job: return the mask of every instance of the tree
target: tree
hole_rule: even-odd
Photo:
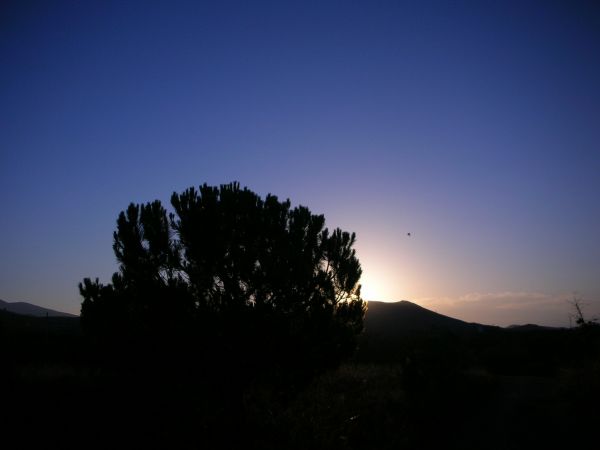
[[[591,320],[587,320],[583,313],[584,305],[582,299],[574,295],[572,300],[566,301],[571,305],[573,312],[570,316],[570,320],[575,317],[575,322],[580,328],[593,327],[598,325],[598,318],[592,318]]]
[[[113,248],[119,264],[119,270],[108,285],[86,278],[78,285],[83,299],[81,317],[84,330],[98,342],[135,345],[136,351],[148,350],[151,355],[160,354],[160,349],[179,349],[208,365],[217,362],[228,370],[244,374],[261,372],[302,371],[310,372],[337,363],[353,351],[362,328],[366,306],[360,296],[361,268],[354,249],[356,235],[337,229],[329,233],[323,215],[314,215],[304,206],[291,208],[290,201],[279,201],[276,196],[268,195],[263,199],[247,188],[241,189],[237,182],[217,187],[205,185],[172,194],[171,202],[174,212],[169,215],[159,201],[140,205],[132,204],[118,216]]]

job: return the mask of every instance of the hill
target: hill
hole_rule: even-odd
[[[67,335],[77,336],[81,333],[79,316],[58,311],[23,302],[7,302],[0,299],[0,332],[5,338],[9,336],[18,337],[22,340],[26,335],[30,338],[41,335],[47,336],[52,335],[62,336]]]
[[[53,335],[81,335],[80,321],[79,316],[55,316],[41,317],[14,313],[0,308],[0,336],[6,338],[10,336],[22,338],[25,336],[32,338],[42,335],[46,336]]]
[[[497,327],[475,323],[469,323],[434,312],[409,301],[404,300],[392,303],[368,301],[368,309],[365,319],[365,334],[373,336],[386,337],[392,337],[417,332],[478,332],[499,329]]]
[[[13,313],[23,315],[38,317],[77,317],[79,316],[42,307],[25,302],[7,302],[3,300],[0,300],[0,310],[4,310]]]
[[[511,331],[518,331],[516,332],[525,331],[529,332],[532,331],[553,331],[562,329],[564,328],[557,327],[543,326],[535,324],[527,324],[519,325],[513,324],[505,328],[506,330]]]

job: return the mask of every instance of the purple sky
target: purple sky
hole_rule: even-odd
[[[502,325],[529,322],[568,326],[569,300],[577,291],[591,316],[600,312],[600,9],[595,2],[398,1],[380,2],[215,2],[41,1],[3,1],[0,10],[0,183],[3,212],[0,216],[0,299],[27,302],[70,312],[79,312],[78,282],[87,275],[107,281],[116,267],[111,245],[117,214],[132,201],[168,200],[172,192],[203,183],[220,184],[236,180],[263,195],[270,192],[326,215],[327,225],[358,233],[358,255],[364,268],[364,297],[375,300],[408,300],[462,319]]]

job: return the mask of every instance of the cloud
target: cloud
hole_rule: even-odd
[[[573,309],[568,300],[573,298],[573,294],[563,293],[554,294],[532,291],[513,291],[508,290],[496,292],[471,292],[455,297],[431,297],[415,299],[415,301],[425,307],[446,315],[458,318],[466,321],[493,324],[504,326],[513,324],[532,323],[555,326],[570,326],[569,318],[573,313]],[[587,312],[586,316],[593,317],[600,312],[600,302],[583,302]]]
[[[538,292],[508,291],[503,292],[481,293],[477,292],[465,294],[458,299],[458,304],[465,304],[475,302],[484,302],[490,307],[498,309],[521,309],[536,306],[555,307],[564,304],[566,297],[560,296],[554,296]]]

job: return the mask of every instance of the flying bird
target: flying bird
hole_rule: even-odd
[[[411,235],[411,232],[408,232],[407,235],[409,237],[411,237],[412,233]]]

